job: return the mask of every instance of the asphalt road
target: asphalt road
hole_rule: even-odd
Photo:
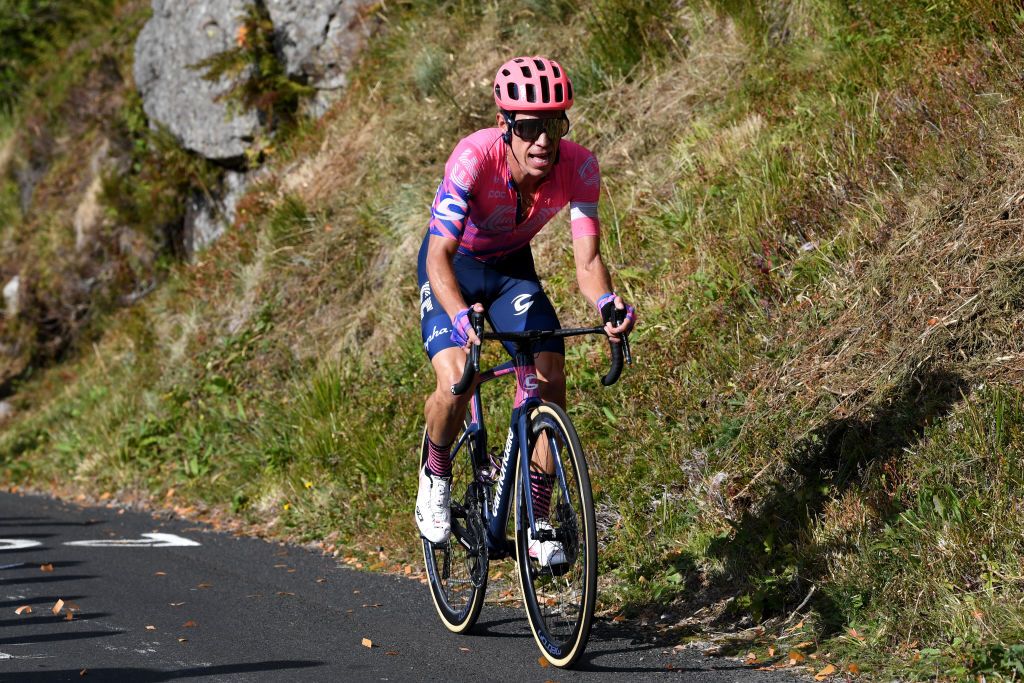
[[[474,635],[450,635],[438,621],[426,587],[415,580],[352,570],[333,559],[298,548],[215,532],[182,520],[158,521],[149,515],[108,508],[86,508],[40,496],[0,494],[0,681],[134,681],[213,680],[236,681],[696,681],[700,682],[794,680],[783,675],[754,671],[733,660],[706,658],[694,650],[674,651],[644,635],[604,620],[596,622],[587,651],[573,671],[542,666],[522,610],[486,605]],[[59,599],[65,603],[58,615],[52,609]]]

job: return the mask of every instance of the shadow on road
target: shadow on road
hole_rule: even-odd
[[[0,645],[11,645],[52,642],[67,640],[76,640],[92,638],[107,637],[121,634],[123,631],[117,631],[106,630],[102,631],[89,631],[60,633],[42,634],[22,636],[17,636],[5,638],[0,638]]]
[[[323,666],[323,662],[300,660],[284,660],[242,664],[193,667],[170,671],[163,671],[141,668],[121,668],[71,669],[52,671],[29,671],[13,673],[11,679],[26,683],[52,683],[56,681],[79,681],[84,679],[90,681],[131,681],[135,683],[156,683],[193,678],[208,678],[237,674],[292,670]]]

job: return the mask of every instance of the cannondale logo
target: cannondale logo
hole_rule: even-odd
[[[519,316],[525,314],[532,305],[531,294],[522,294],[515,297],[512,302],[516,312],[514,315]]]

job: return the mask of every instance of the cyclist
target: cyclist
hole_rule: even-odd
[[[499,68],[493,84],[497,127],[480,130],[461,140],[450,155],[433,203],[431,220],[419,253],[418,272],[422,340],[436,375],[436,387],[425,406],[428,446],[428,460],[420,472],[415,516],[421,535],[433,544],[446,541],[450,533],[451,444],[458,433],[472,391],[456,397],[449,390],[461,376],[470,344],[481,343],[468,320],[470,309],[486,314],[496,331],[559,328],[557,316],[537,277],[529,241],[568,203],[577,278],[581,292],[600,311],[608,335],[615,343],[635,325],[635,311],[613,292],[610,275],[600,256],[598,210],[600,175],[596,157],[585,148],[564,138],[570,126],[566,112],[573,105],[573,86],[560,63],[540,56],[513,58]],[[535,382],[542,398],[565,407],[564,340],[551,339],[541,344],[535,356],[535,374],[518,378],[523,383]],[[546,524],[553,481],[553,465],[546,453],[533,453],[531,460],[531,487],[538,526]],[[543,565],[561,564],[565,557],[558,541],[530,541],[530,553]]]

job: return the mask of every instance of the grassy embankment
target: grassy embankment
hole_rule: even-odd
[[[572,68],[579,94],[572,137],[598,152],[604,174],[604,254],[644,320],[635,337],[637,364],[615,390],[603,390],[596,381],[605,359],[598,343],[569,349],[571,412],[591,452],[600,509],[605,606],[637,615],[668,613],[669,638],[708,628],[767,627],[736,647],[759,651],[800,641],[821,642],[816,662],[914,676],[1009,670],[1020,662],[1022,485],[1021,322],[1022,131],[1019,98],[1022,16],[979,2],[776,2],[755,13],[743,3],[604,2],[584,9],[567,2],[509,9],[450,3],[436,9],[394,7],[355,74],[348,95],[322,123],[282,138],[270,157],[275,173],[250,195],[236,230],[192,266],[172,266],[162,287],[142,304],[109,317],[96,345],[17,386],[18,417],[0,437],[0,453],[9,482],[223,510],[271,534],[314,539],[387,567],[416,557],[410,504],[420,407],[431,381],[415,332],[413,260],[443,161],[459,135],[490,123],[489,76],[504,54],[535,51],[557,55]],[[567,229],[555,224],[535,245],[542,274],[567,323],[588,322],[593,315],[574,293]],[[507,399],[494,397],[495,419]]]

